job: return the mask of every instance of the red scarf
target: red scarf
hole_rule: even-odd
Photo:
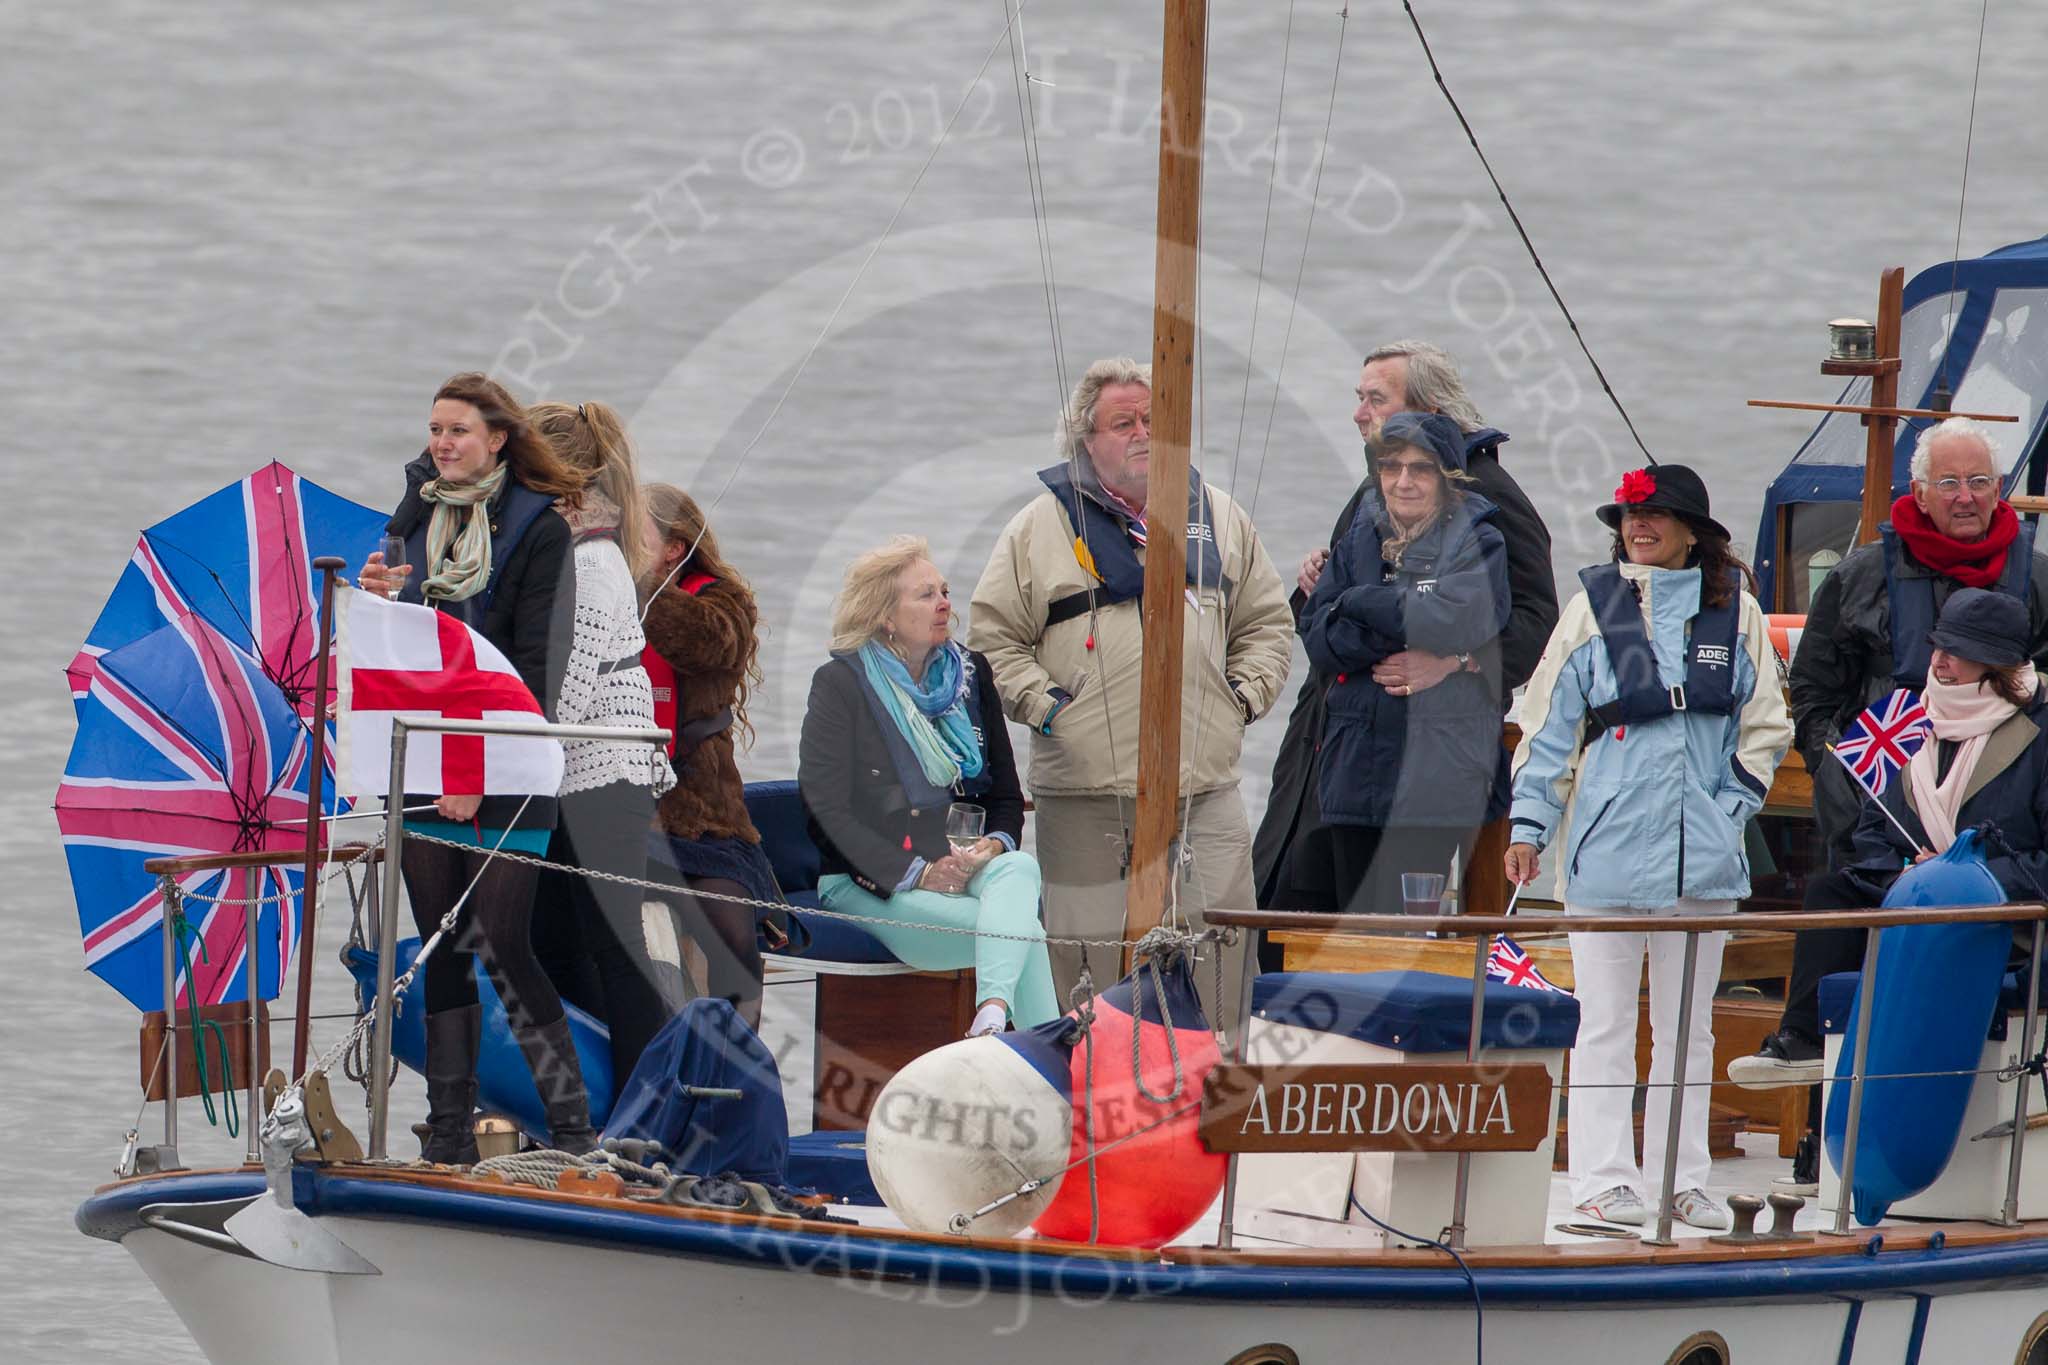
[[[1986,589],[1994,587],[2003,573],[2008,550],[2018,536],[2018,517],[2010,505],[2001,499],[1994,508],[1989,534],[1981,541],[1964,543],[1939,532],[1909,493],[1900,497],[1891,508],[1891,524],[1915,559],[1932,570],[1965,586]]]

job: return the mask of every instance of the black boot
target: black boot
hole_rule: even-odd
[[[475,1005],[428,1014],[425,1020],[426,1050],[425,1074],[429,1106],[426,1124],[414,1127],[422,1141],[421,1160],[443,1164],[472,1166],[480,1159],[474,1136],[474,1115],[477,1092],[476,1067],[479,1046],[481,1007]]]
[[[536,1087],[544,1107],[553,1149],[583,1156],[597,1147],[597,1136],[590,1124],[587,1095],[566,1017],[560,1017],[546,1026],[519,1025],[513,1031],[535,1080]]]

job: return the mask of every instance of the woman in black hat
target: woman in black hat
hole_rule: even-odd
[[[1993,824],[2004,842],[1986,862],[2010,898],[2031,898],[2048,880],[2048,701],[2025,650],[2030,631],[2025,603],[1997,591],[1963,587],[1949,596],[1928,639],[1933,648],[1927,684],[1920,697],[1934,733],[1881,794],[1868,800],[1854,834],[1855,857],[1845,866],[1810,882],[1803,907],[1811,912],[1877,906],[1905,864],[1945,852],[1959,830]],[[1838,928],[1798,934],[1782,1025],[1755,1054],[1729,1063],[1729,1079],[1752,1089],[1820,1081],[1822,1053],[1817,1001],[1819,981],[1830,973],[1857,970],[1863,958],[1866,933]],[[1819,1102],[1809,1107],[1809,1133],[1795,1158],[1794,1184],[1817,1180]]]
[[[1507,875],[1524,885],[1536,876],[1539,850],[1555,842],[1561,895],[1570,914],[1728,914],[1750,891],[1742,831],[1759,806],[1793,733],[1764,615],[1695,472],[1664,464],[1628,473],[1599,518],[1615,530],[1611,562],[1581,571],[1584,588],[1563,613],[1520,705],[1523,738],[1515,756]],[[1576,1206],[1589,1218],[1641,1224],[1661,1183],[1678,1036],[1685,1027],[1689,1058],[1712,1057],[1712,1008],[1725,934],[1699,935],[1691,1019],[1677,1018],[1686,951],[1683,934],[1575,934],[1570,937],[1581,1019],[1572,1061],[1570,1168]],[[1727,1216],[1705,1192],[1708,1174],[1706,1090],[1685,1091],[1673,1187],[1675,1216],[1698,1229],[1726,1228]],[[1630,1112],[1635,1073],[1638,991],[1648,955],[1653,1041],[1642,1162],[1635,1159]]]

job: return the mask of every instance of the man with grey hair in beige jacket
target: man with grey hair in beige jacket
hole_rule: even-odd
[[[1150,446],[1150,367],[1127,357],[1091,364],[1070,397],[1058,437],[1061,462],[1038,472],[1045,490],[1008,523],[972,596],[969,640],[989,660],[1008,716],[1033,732],[1029,772],[1048,936],[1115,939],[1121,936],[1137,774],[1145,514]],[[1290,667],[1293,625],[1285,588],[1245,512],[1220,490],[1196,478],[1190,481],[1182,698],[1181,843],[1189,855],[1178,888],[1178,907],[1195,928],[1207,907],[1250,908],[1254,904],[1249,825],[1238,785],[1242,732],[1277,700]],[[1118,979],[1121,955],[1113,948],[1052,944],[1050,954],[1056,988],[1065,1001],[1085,961],[1098,990]],[[1206,967],[1197,974],[1214,1026],[1235,1025],[1240,947],[1225,956],[1225,999],[1208,999],[1214,977]]]

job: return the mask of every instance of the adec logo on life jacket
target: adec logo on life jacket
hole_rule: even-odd
[[[1728,646],[1703,644],[1696,647],[1696,657],[1699,664],[1706,667],[1725,668],[1730,666],[1732,652]]]

